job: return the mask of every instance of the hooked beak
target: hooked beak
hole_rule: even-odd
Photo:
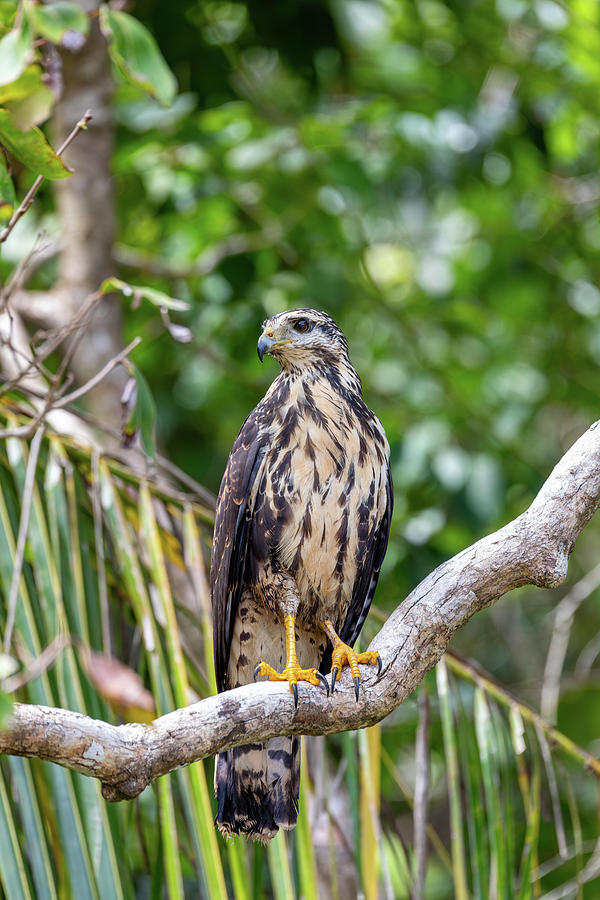
[[[270,350],[277,342],[265,334],[261,334],[257,344],[257,350],[258,356],[261,362],[263,361],[263,357],[265,353],[269,353]]]

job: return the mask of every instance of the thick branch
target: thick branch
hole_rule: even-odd
[[[148,726],[136,724],[115,726],[66,710],[16,704],[11,726],[0,734],[0,752],[46,759],[102,779],[105,798],[115,800],[134,797],[154,778],[228,747],[285,734],[320,734],[359,728],[376,723],[392,711],[414,690],[445,650],[453,633],[467,622],[471,616],[513,588],[527,584],[553,588],[565,578],[569,556],[579,534],[600,504],[600,421],[595,423],[571,448],[555,468],[529,509],[507,526],[481,540],[436,569],[397,608],[370,645],[381,653],[384,667],[380,678],[366,671],[358,704],[347,672],[342,678],[339,692],[327,699],[323,690],[302,684],[298,710],[285,684],[262,683],[239,688],[167,714]],[[593,771],[600,775],[600,764],[582,750],[581,755]]]

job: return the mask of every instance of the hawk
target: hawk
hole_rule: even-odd
[[[257,347],[259,358],[268,353],[280,363],[281,371],[262,400],[246,419],[231,450],[217,501],[211,572],[216,680],[220,692],[242,685],[261,675],[275,681],[287,681],[298,704],[298,682],[329,686],[323,673],[331,670],[331,691],[343,666],[350,666],[358,701],[360,682],[359,662],[381,665],[376,651],[357,654],[351,649],[367,617],[387,545],[393,501],[388,445],[382,425],[362,400],[360,380],[349,359],[346,338],[330,316],[323,312],[304,308],[280,313],[266,320]],[[284,737],[238,747],[218,754],[214,773],[218,806],[216,822],[223,834],[241,833],[265,843],[281,828],[293,829],[297,818],[300,766],[300,737]]]

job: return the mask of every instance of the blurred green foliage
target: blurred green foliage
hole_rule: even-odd
[[[174,11],[151,1],[137,8],[161,39],[161,47],[178,78],[181,94],[168,111],[122,89],[117,108],[121,129],[114,170],[119,184],[122,244],[149,255],[159,287],[191,301],[195,343],[181,348],[162,337],[139,352],[157,400],[160,437],[177,463],[215,491],[236,431],[277,371],[270,361],[261,370],[254,351],[262,318],[288,306],[311,305],[331,312],[346,333],[367,400],[382,418],[391,443],[397,499],[391,541],[376,604],[390,610],[433,566],[525,509],[566,447],[599,414],[600,276],[600,7],[590,0],[469,2],[336,0],[327,4],[291,2],[183,3]],[[471,622],[454,641],[537,706],[554,607],[562,593],[525,589]],[[560,725],[597,753],[600,714],[597,659],[573,677],[573,666],[600,628],[600,598],[596,590],[579,609],[569,645]],[[598,524],[591,523],[572,561],[572,582],[597,562]],[[414,727],[416,708],[409,703],[401,716]],[[394,747],[394,725],[383,730]],[[371,616],[367,637],[377,629]]]
[[[282,308],[306,304],[329,310],[346,332],[367,399],[385,423],[392,448],[398,500],[383,596],[392,603],[441,558],[522,510],[569,441],[597,414],[600,343],[598,130],[600,61],[599,11],[594,3],[578,2],[567,8],[555,2],[384,3],[351,1],[323,5],[287,2],[267,11],[261,3],[183,3],[168,12],[162,4],[139,4],[139,12],[161,40],[161,47],[178,78],[181,94],[168,110],[122,87],[116,107],[121,128],[115,161],[121,221],[122,260],[138,262],[146,279],[155,271],[156,286],[193,303],[188,322],[197,340],[185,348],[160,337],[139,353],[158,402],[160,439],[178,463],[216,491],[233,436],[276,372],[272,362],[260,369],[254,349],[262,318]],[[128,319],[130,333],[141,327],[139,314]]]
[[[119,126],[113,165],[119,208],[117,257],[123,278],[189,301],[190,310],[171,317],[194,332],[193,343],[174,342],[144,305],[125,312],[126,340],[141,333],[145,340],[133,357],[151,387],[157,407],[157,439],[162,451],[202,483],[216,492],[230,446],[245,417],[277,372],[271,360],[261,369],[254,350],[263,318],[284,308],[304,304],[328,310],[345,331],[368,404],[380,415],[390,440],[397,498],[390,547],[376,600],[379,610],[390,610],[437,564],[524,510],[565,448],[599,415],[600,313],[600,6],[593,0],[415,0],[286,0],[276,3],[139,0],[134,12],[157,41],[180,86],[176,98],[164,108],[131,82],[120,83],[114,103]],[[564,590],[521,590],[471,622],[454,641],[537,707],[553,611]],[[600,753],[598,675],[600,600],[597,590],[580,606],[572,629],[558,718],[561,729],[595,753]],[[382,740],[398,765],[409,771],[417,705],[410,700],[384,724]],[[599,525],[592,522],[579,543],[570,569],[573,582],[597,562]],[[443,805],[443,743],[437,711],[432,733],[434,803]],[[408,814],[388,772],[382,785],[390,820],[402,824]],[[586,840],[597,831],[594,804],[578,784]],[[156,95],[168,99],[171,81],[162,68]],[[52,283],[52,263],[37,274],[39,287]],[[333,756],[347,753],[346,737],[332,739]],[[364,628],[368,639],[378,626],[375,613]]]

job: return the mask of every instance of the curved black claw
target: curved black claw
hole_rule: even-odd
[[[328,697],[329,695],[329,685],[324,675],[318,671],[317,670],[316,675],[320,682],[325,686],[327,694]]]
[[[353,680],[354,684],[356,701],[358,702],[359,698],[359,694],[360,678],[356,675]]]
[[[260,671],[261,665],[260,663],[255,667],[253,676],[254,680],[254,682],[256,682]]]
[[[295,708],[297,709],[298,707],[298,688],[296,683],[292,683],[291,687],[294,697]]]
[[[377,675],[378,677],[381,673],[382,669],[382,661],[380,656],[378,656],[377,661]]]
[[[334,666],[331,672],[331,693],[333,694],[335,690],[335,684],[337,679],[339,675],[339,671],[337,666]]]

